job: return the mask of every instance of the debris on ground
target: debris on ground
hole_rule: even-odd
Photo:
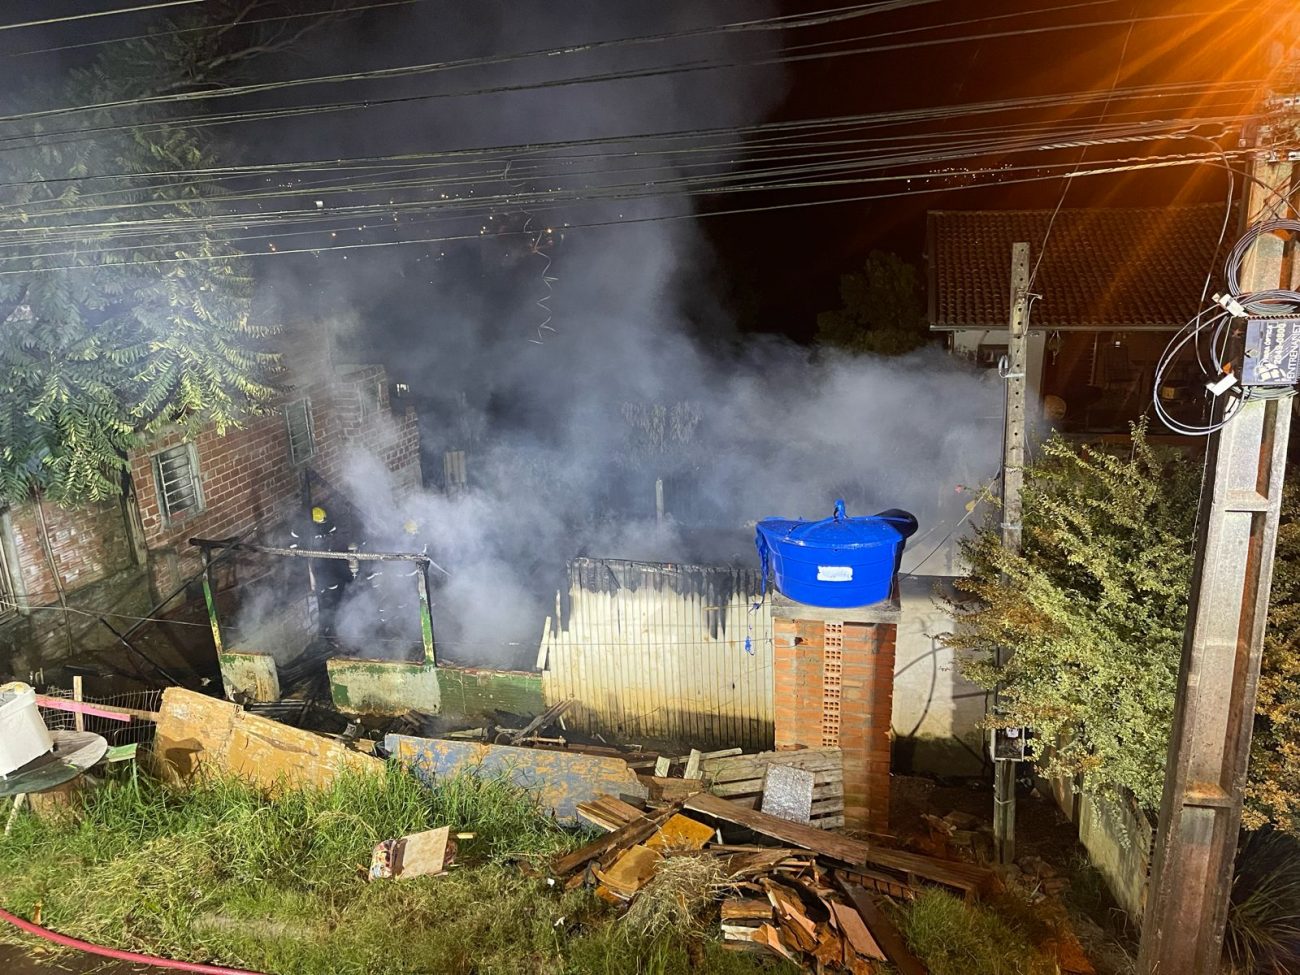
[[[704,787],[708,792],[749,808],[758,808],[773,791],[768,788],[768,775],[799,779],[803,782],[798,788],[805,796],[809,788],[807,776],[811,774],[811,798],[808,802],[808,813],[802,820],[822,829],[843,827],[843,760],[840,748],[823,748],[773,751],[744,755],[738,749],[725,753],[707,753],[701,757],[699,768]],[[791,786],[785,786],[781,790],[789,796]]]
[[[152,751],[154,773],[167,782],[186,782],[205,769],[235,776],[271,791],[304,787],[327,788],[343,773],[383,773],[383,763],[350,747],[345,743],[247,712],[239,705],[178,687],[169,687],[163,692]]]
[[[454,861],[457,850],[456,839],[451,836],[450,827],[445,826],[394,839],[386,840],[374,846],[368,876],[370,880],[411,878],[422,876],[435,876],[445,873]],[[464,834],[459,838],[466,838],[473,834]]]
[[[882,896],[910,900],[923,884],[945,887],[968,899],[996,889],[995,875],[985,868],[868,843],[760,811],[722,797],[703,792],[670,802],[650,798],[644,810],[616,796],[604,795],[578,805],[580,818],[608,833],[551,863],[550,883],[565,890],[586,884],[607,902],[628,905],[627,922],[640,929],[668,923],[683,924],[682,912],[689,909],[697,917],[716,905],[725,947],[734,950],[770,953],[813,969],[871,973],[875,962],[888,962],[905,975],[923,975],[924,971],[882,905]]]
[[[384,748],[387,754],[428,780],[466,770],[490,777],[501,777],[537,796],[542,808],[552,813],[558,822],[569,824],[578,821],[578,804],[590,802],[602,793],[644,800],[648,792],[624,760],[617,758],[588,755],[576,752],[425,738],[390,734],[385,737]]]

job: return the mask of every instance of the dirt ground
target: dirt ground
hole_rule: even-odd
[[[1099,975],[1130,975],[1134,970],[1136,935],[1125,912],[1116,905],[1098,874],[1087,865],[1086,853],[1078,842],[1075,828],[1052,799],[1022,786],[1018,791],[1016,814],[1016,858],[1038,857],[1067,882],[1056,901],[1064,908],[1072,928]],[[891,827],[901,842],[929,832],[922,814],[941,817],[955,811],[975,817],[991,831],[993,800],[991,783],[979,782],[957,785],[942,784],[926,778],[894,775],[891,780]],[[992,858],[991,839],[987,848],[981,851],[984,857]]]
[[[0,945],[0,971],[8,975],[93,975],[164,975],[168,970],[158,968],[127,965],[83,954],[61,953],[57,958],[45,952],[30,953],[12,946]]]

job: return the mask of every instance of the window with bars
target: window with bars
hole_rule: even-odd
[[[197,454],[192,444],[182,444],[154,455],[154,465],[160,508],[164,518],[169,521],[204,510],[198,474]]]
[[[284,411],[287,425],[291,459],[293,464],[300,464],[312,457],[315,452],[315,439],[309,400],[304,398],[284,406]]]

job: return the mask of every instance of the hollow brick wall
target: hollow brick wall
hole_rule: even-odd
[[[776,748],[839,747],[843,752],[845,826],[883,832],[889,828],[890,738],[896,634],[895,623],[829,622],[819,620],[777,617],[773,620]]]

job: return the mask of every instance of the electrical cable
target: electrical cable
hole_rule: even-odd
[[[185,34],[238,29],[269,23],[334,15],[345,15],[383,8],[429,2],[429,0],[382,0],[355,6],[244,20],[239,20],[123,36],[71,44],[6,53],[0,53],[0,60],[55,53],[128,42],[155,39]]]
[[[621,226],[769,212],[904,197],[921,193],[940,193],[969,189],[969,186],[940,186],[885,193],[866,194],[724,209],[597,220],[584,223],[569,223],[564,229],[571,230]],[[129,266],[133,268],[174,264],[206,263],[241,258],[309,254],[318,255],[325,252],[359,250],[416,244],[449,243],[483,238],[483,232],[450,234],[440,236],[299,247],[267,252],[181,254],[163,258],[132,259]],[[92,271],[109,265],[63,264],[19,269],[0,269],[0,276],[24,275],[71,271]],[[1203,163],[1202,157],[1185,156],[1126,167],[1128,171]],[[1059,179],[1059,175],[1050,175],[999,180],[986,185],[1012,185]],[[807,183],[804,188],[860,182],[860,180]],[[521,237],[520,231],[496,235],[500,237]],[[610,199],[635,199],[632,195]],[[679,194],[683,196],[700,195],[696,192]],[[213,242],[203,241],[205,248]]]
[[[1072,179],[1068,177],[1063,180],[1060,194],[1049,221],[1034,264],[1029,276],[1027,290],[1032,291],[1056,220],[1071,188],[1074,184]],[[1108,96],[1101,113],[1103,120],[1114,92],[1122,75],[1123,67],[1136,22],[1132,17],[1136,12],[1136,4],[1130,10],[1129,28],[1126,34]],[[1081,150],[1076,170],[1083,165],[1088,149],[1086,145]]]
[[[83,20],[107,17],[130,13],[147,12],[171,7],[188,6],[203,2],[205,0],[164,0],[160,2],[129,7],[83,13],[15,23],[0,23],[0,32],[42,26],[48,26]]]
[[[1241,377],[1227,390],[1210,389],[1216,397],[1229,397],[1216,419],[1204,424],[1187,423],[1171,416],[1162,402],[1165,375],[1180,351],[1190,344],[1197,349],[1197,363],[1201,370],[1200,380],[1208,386],[1231,374],[1231,364],[1226,362],[1228,334],[1233,322],[1252,316],[1291,316],[1300,314],[1300,293],[1282,288],[1267,289],[1256,292],[1243,292],[1241,285],[1241,266],[1251,248],[1261,236],[1282,232],[1300,234],[1300,219],[1273,217],[1255,222],[1243,232],[1231,249],[1224,263],[1225,297],[1200,312],[1172,337],[1157,363],[1154,374],[1152,403],[1157,416],[1172,431],[1191,436],[1208,435],[1224,428],[1237,414],[1245,402],[1252,400],[1276,400],[1292,398],[1296,393],[1295,385],[1241,387]],[[1209,369],[1201,356],[1199,343],[1209,338]]]

